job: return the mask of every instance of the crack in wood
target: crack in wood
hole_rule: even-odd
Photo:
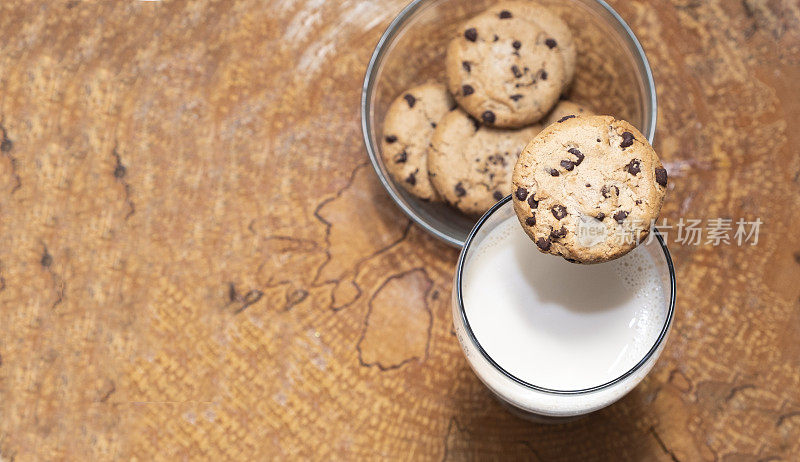
[[[445,434],[444,439],[444,452],[441,460],[444,462],[448,459],[449,451],[449,446],[448,442],[450,438],[452,432],[454,428],[459,432],[464,432],[464,430],[459,424],[455,416],[452,416],[448,424],[448,428]]]
[[[338,199],[343,195],[345,191],[351,187],[360,168],[367,166],[368,162],[364,162],[355,166],[350,174],[344,186],[336,192],[334,196],[326,199],[319,203],[315,209],[313,214],[315,218],[321,222],[325,228],[324,238],[325,246],[324,251],[326,258],[317,269],[315,276],[312,282],[316,286],[338,281],[327,281],[320,283],[319,280],[322,271],[327,264],[331,261],[332,257],[330,253],[330,235],[333,224],[327,221],[320,213],[324,206]]]
[[[47,271],[50,276],[53,289],[56,294],[56,299],[51,306],[51,310],[55,310],[58,305],[62,304],[66,288],[66,282],[63,278],[53,271],[52,266],[54,260],[48,249],[47,245],[43,242],[40,243],[43,247],[43,252],[39,262],[42,267]]]
[[[284,307],[284,311],[288,311],[298,304],[301,303],[308,297],[309,293],[308,291],[302,289],[298,289],[290,293],[286,292],[286,303]]]
[[[3,121],[0,121],[0,133],[2,134],[2,138],[0,141],[0,151],[5,157],[9,159],[11,166],[11,172],[13,179],[14,177],[15,184],[11,191],[12,195],[18,191],[21,187],[21,178],[18,172],[17,158],[10,153],[13,149],[13,141],[9,137]]]
[[[693,384],[685,374],[681,371],[677,369],[674,369],[670,371],[667,382],[683,393],[687,393],[693,389]],[[660,391],[661,387],[657,388],[657,392]]]
[[[357,290],[357,296],[353,298],[353,300],[341,306],[336,306],[334,297],[329,307],[332,311],[339,311],[350,306],[358,300],[362,293],[361,288],[355,280],[361,271],[364,265],[371,260],[379,256],[388,252],[402,243],[407,237],[412,226],[412,222],[409,220],[401,235],[397,240],[382,248],[357,261],[353,269],[354,279],[350,281]],[[336,284],[343,282],[340,280],[336,280]]]
[[[131,188],[125,177],[127,173],[127,167],[122,162],[121,156],[119,153],[116,143],[112,150],[112,155],[115,160],[115,167],[113,172],[114,178],[123,185],[124,191],[124,200],[130,209],[125,216],[125,220],[128,220],[136,211],[135,203],[131,200]]]
[[[748,0],[741,0],[741,4],[744,10],[745,14],[748,18],[754,18],[755,16],[755,11],[751,5],[749,4]]]
[[[751,384],[744,384],[742,385],[736,386],[732,388],[729,393],[724,400],[726,403],[730,401],[734,398],[736,394],[748,389],[755,389],[756,387]]]
[[[432,336],[433,318],[433,313],[428,302],[428,297],[433,287],[433,283],[425,269],[421,267],[417,267],[399,274],[392,275],[381,283],[381,284],[375,291],[368,305],[368,309],[362,325],[362,330],[356,345],[357,354],[359,363],[362,367],[370,367],[377,366],[380,371],[384,372],[398,369],[412,361],[416,360],[423,363],[429,356],[430,341]],[[361,345],[365,338],[369,327],[369,320],[373,310],[373,302],[382,289],[386,287],[391,281],[402,278],[415,272],[420,271],[427,281],[431,281],[431,283],[423,295],[423,302],[425,310],[428,316],[428,325],[426,331],[426,338],[423,358],[415,355],[405,359],[398,363],[386,366],[379,361],[369,363],[364,360]]]
[[[776,427],[780,427],[781,426],[788,420],[796,417],[800,417],[800,411],[794,411],[792,412],[791,412],[780,415],[776,421]]]
[[[679,10],[685,11],[686,10],[693,10],[703,6],[703,0],[693,0],[688,2],[684,5],[676,5],[675,8]]]
[[[116,390],[115,382],[110,380],[110,387],[108,391],[100,398],[99,402],[106,402],[109,398]]]
[[[318,220],[325,226],[324,241],[325,245],[323,251],[325,255],[325,259],[317,268],[312,283],[312,288],[317,288],[333,283],[335,288],[344,281],[340,278],[332,278],[324,281],[320,281],[321,274],[324,269],[332,259],[330,251],[331,243],[330,241],[332,224],[323,217],[320,212],[324,206],[340,198],[354,183],[359,170],[369,165],[367,161],[355,166],[348,178],[344,186],[336,192],[334,196],[328,198],[319,203],[315,209],[313,215]],[[361,296],[362,292],[360,287],[355,280],[364,264],[374,258],[390,250],[398,245],[405,240],[412,225],[411,221],[407,219],[407,223],[400,238],[384,247],[379,249],[364,257],[359,259],[352,267],[353,278],[348,281],[352,283],[356,290],[357,294],[351,301],[338,307],[333,292],[328,308],[334,311],[340,311],[350,306],[358,300]]]
[[[229,301],[228,306],[232,303],[241,303],[241,305],[233,311],[233,315],[239,314],[249,307],[260,301],[264,294],[260,289],[252,289],[242,296],[242,295],[238,293],[233,282],[229,282],[228,291],[228,297]]]
[[[681,462],[677,457],[667,446],[656,431],[654,427],[650,427],[649,431],[652,435],[664,453],[670,457],[673,462]]]
[[[534,447],[533,444],[527,441],[522,440],[518,442],[518,443],[526,447],[531,453],[534,456],[535,460],[539,461],[543,460],[539,454]]]
[[[706,440],[704,443],[705,446],[713,456],[713,462],[717,462],[719,459],[719,457],[716,451],[711,447],[710,443]]]

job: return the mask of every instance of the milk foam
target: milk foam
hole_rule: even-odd
[[[462,279],[462,292],[467,319],[476,338],[488,355],[505,370],[522,380],[541,387],[559,390],[575,390],[597,386],[617,378],[636,365],[654,345],[664,324],[667,311],[664,289],[655,264],[649,253],[641,247],[612,262],[596,265],[576,265],[556,257],[540,253],[524,232],[516,218],[512,216],[492,230],[473,252],[466,263]],[[616,400],[632,386],[620,386],[619,396],[605,394],[604,400]],[[575,398],[570,398],[573,406],[581,407]],[[587,398],[586,406],[598,405]],[[553,407],[558,405],[550,396]],[[651,364],[640,372],[649,370]]]

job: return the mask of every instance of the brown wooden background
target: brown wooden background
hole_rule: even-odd
[[[405,0],[126,2],[31,1],[5,0],[0,3],[0,454],[1,460],[238,458],[399,459],[661,460],[796,460],[800,455],[800,105],[800,5],[795,1],[612,1],[643,43],[655,73],[660,105],[656,146],[671,171],[671,186],[663,214],[665,218],[759,217],[765,222],[757,247],[672,246],[679,286],[677,319],[668,346],[652,374],[621,403],[562,427],[533,425],[506,414],[469,370],[451,330],[449,289],[457,252],[421,232],[390,202],[367,163],[359,126],[358,101],[365,66],[383,28],[404,5]]]

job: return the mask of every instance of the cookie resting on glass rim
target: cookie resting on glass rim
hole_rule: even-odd
[[[595,263],[608,261],[626,254],[648,236],[652,222],[657,218],[666,195],[667,173],[647,139],[630,123],[608,116],[566,116],[539,133],[524,149],[515,166],[512,179],[512,197],[515,211],[524,230],[540,250],[577,263]]]

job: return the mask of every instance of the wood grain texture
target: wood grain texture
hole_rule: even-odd
[[[794,1],[612,1],[643,43],[654,70],[660,105],[656,146],[672,175],[664,218],[760,217],[765,223],[757,247],[671,246],[678,276],[678,306],[673,333],[660,361],[646,380],[621,402],[581,420],[558,426],[533,425],[509,415],[471,373],[452,332],[449,295],[456,252],[414,227],[385,194],[365,159],[357,105],[366,64],[381,32],[404,4],[404,0],[127,2],[58,2],[6,0],[0,3],[0,397],[0,460],[182,459],[198,458],[258,460],[262,458],[468,460],[793,460],[800,456],[800,340],[800,129],[800,6]]]

